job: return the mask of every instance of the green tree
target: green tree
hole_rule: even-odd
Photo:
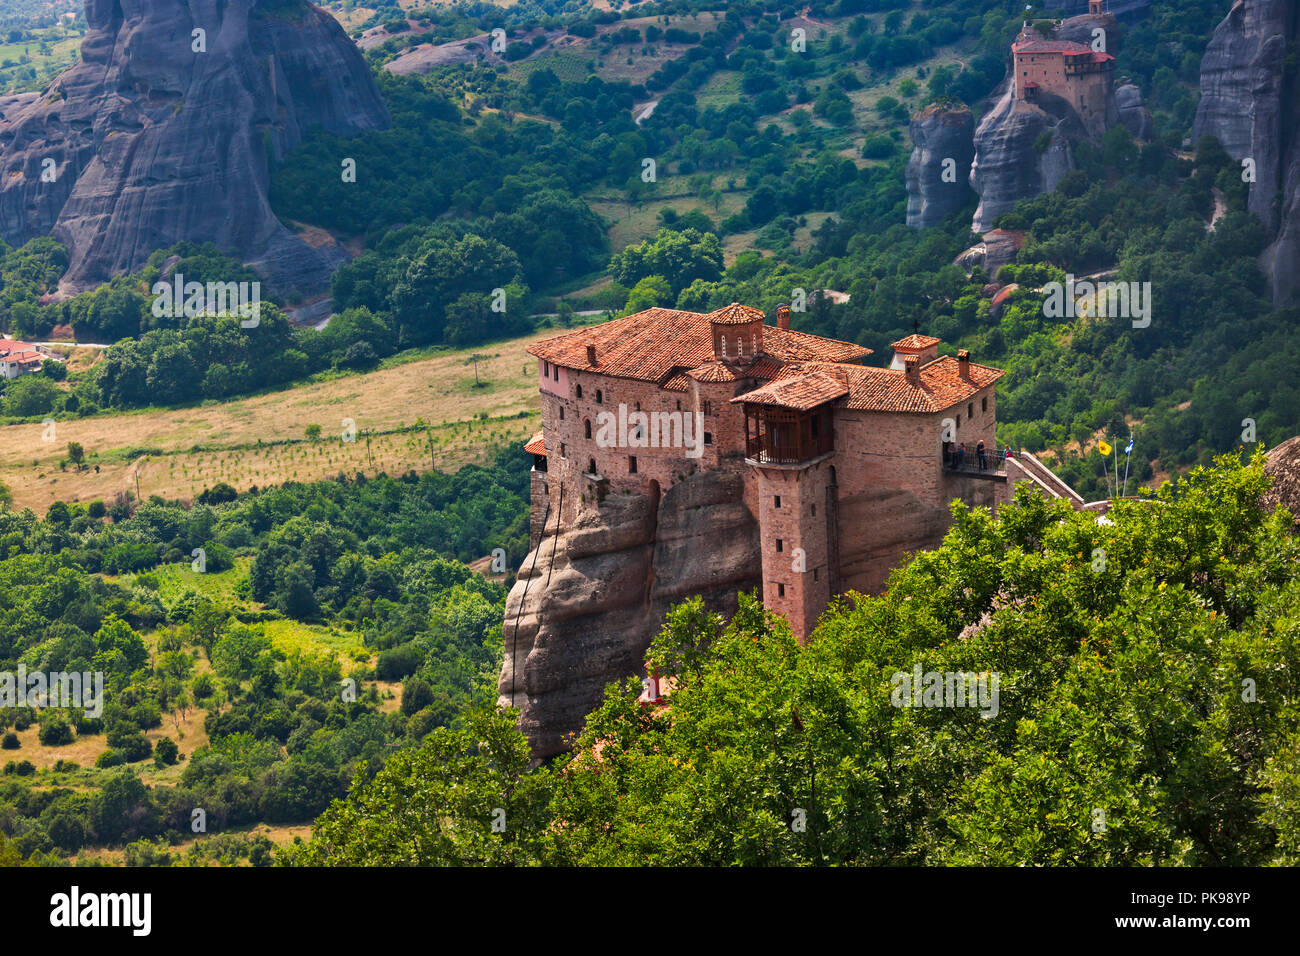
[[[312,841],[288,852],[291,863],[310,866],[513,865],[535,864],[541,860],[546,839],[550,776],[545,772],[529,771],[531,756],[528,745],[515,726],[513,713],[478,707],[466,712],[462,729],[442,727],[430,734],[419,749],[401,751],[391,756],[373,780],[357,775],[350,798],[335,802],[315,823]]]
[[[651,276],[665,277],[670,289],[669,303],[687,286],[697,279],[714,282],[722,276],[723,262],[721,244],[716,234],[691,228],[680,230],[661,228],[654,238],[629,246],[611,258],[609,270],[616,282],[629,287],[636,287],[641,280]]]

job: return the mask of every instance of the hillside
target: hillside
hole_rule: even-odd
[[[425,357],[406,355],[371,373],[325,374],[317,381],[238,400],[188,407],[107,413],[57,423],[53,441],[41,421],[0,426],[0,483],[9,486],[16,508],[31,507],[43,514],[52,502],[121,501],[126,495],[191,500],[220,482],[241,491],[292,481],[313,481],[339,474],[398,475],[410,470],[453,470],[469,462],[485,463],[489,448],[525,441],[536,429],[536,372],[524,348],[544,332],[474,349],[440,351]],[[68,461],[68,444],[79,444],[85,456],[80,468]]]
[[[1095,868],[1124,881],[1153,867],[1285,867],[1300,864],[1299,527],[1297,520],[1300,318],[1296,287],[1300,15],[1285,0],[1124,0],[1096,38],[1082,0],[475,0],[13,1],[0,14],[0,863],[40,866],[293,866],[310,893],[311,866],[946,867],[1017,868],[1063,901],[1112,899],[1056,888],[1052,868]],[[699,423],[702,464],[667,445],[606,444],[599,414],[642,403]],[[4,698],[19,672],[102,677],[99,701]],[[1016,476],[1030,451],[1082,498],[1047,500]],[[560,332],[617,319],[540,356],[527,347]],[[1037,83],[1011,57],[1051,56]],[[190,912],[159,893],[158,912]]]

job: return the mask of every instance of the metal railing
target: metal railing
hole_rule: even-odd
[[[1005,448],[986,450],[982,459],[976,449],[966,448],[964,455],[959,447],[943,452],[943,467],[945,471],[968,473],[982,473],[999,474],[1005,472],[1007,458],[1016,459],[1017,452]]]

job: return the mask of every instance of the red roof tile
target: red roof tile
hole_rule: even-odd
[[[732,401],[748,404],[768,405],[799,410],[808,410],[849,394],[849,387],[845,382],[825,371],[817,371],[779,379],[747,393]]]
[[[941,357],[920,368],[920,385],[909,382],[905,371],[823,363],[807,363],[788,367],[782,380],[809,377],[816,373],[828,373],[846,378],[848,397],[843,407],[873,411],[928,413],[942,411],[963,402],[1001,377],[1004,371],[970,363],[970,379],[960,377],[958,361],[955,357]],[[769,385],[732,399],[732,403],[749,403],[756,394],[761,400],[756,404],[772,404],[803,410],[812,405],[786,404],[771,398],[785,394]],[[803,391],[791,392],[796,401],[806,400]],[[830,391],[823,386],[814,384],[813,389]]]
[[[524,449],[526,453],[537,455],[546,455],[544,440],[544,433],[539,431],[525,444]]]
[[[938,338],[916,334],[911,334],[895,342],[890,346],[896,351],[921,351],[940,344],[942,340]]]
[[[747,377],[747,372],[743,371],[738,367],[734,367],[722,362],[711,362],[693,369],[686,373],[690,378],[704,382],[724,382],[733,381]]]
[[[760,310],[733,302],[729,305],[708,314],[707,318],[710,323],[729,325],[747,324],[765,319],[765,313]]]
[[[654,308],[596,326],[581,328],[529,346],[528,353],[565,368],[664,384],[679,373],[716,363],[709,315],[661,308]],[[855,362],[872,353],[869,349],[849,343],[765,325],[762,352],[750,370],[762,369],[762,377],[773,377],[779,367],[772,364],[804,361]],[[587,345],[595,345],[596,363],[588,363]]]

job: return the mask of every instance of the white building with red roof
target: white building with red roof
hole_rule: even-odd
[[[40,371],[46,356],[34,345],[19,341],[7,339],[0,339],[0,377],[11,380],[25,374],[31,374]]]

